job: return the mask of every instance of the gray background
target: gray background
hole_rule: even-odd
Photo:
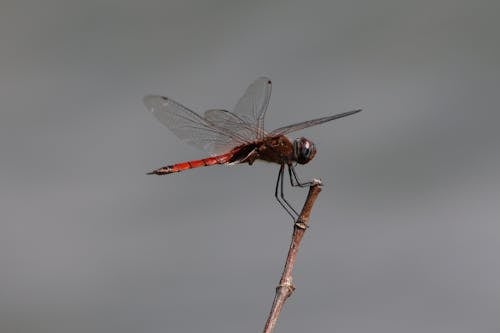
[[[500,332],[500,222],[498,218],[500,193],[499,115],[500,57],[498,1],[140,1],[5,1],[0,1],[0,332],[255,332],[261,330],[280,274],[291,231],[290,220],[272,198],[277,166],[257,162],[255,166],[215,167],[162,177],[146,176],[145,172],[168,163],[201,157],[205,154],[182,143],[147,112],[140,99],[147,93],[165,94],[200,112],[213,107],[231,108],[247,87],[257,76],[270,75],[274,84],[266,128],[363,107],[361,114],[297,133],[311,138],[318,145],[318,155],[308,166],[297,169],[303,178],[321,177],[326,185],[317,202],[294,274],[297,289],[279,320],[277,332]],[[299,206],[307,191],[289,191],[289,197]]]

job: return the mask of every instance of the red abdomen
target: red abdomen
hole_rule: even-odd
[[[147,173],[150,174],[163,175],[167,174],[179,172],[191,169],[219,164],[224,164],[229,163],[234,153],[232,152],[226,154],[210,157],[202,159],[183,162],[171,165],[166,166]]]

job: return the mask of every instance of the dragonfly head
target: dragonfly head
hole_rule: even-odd
[[[294,153],[297,163],[301,164],[305,164],[312,160],[316,153],[316,148],[314,143],[303,137],[294,140],[293,145]]]

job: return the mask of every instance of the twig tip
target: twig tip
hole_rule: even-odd
[[[312,186],[318,185],[321,186],[323,185],[322,181],[319,179],[313,178],[312,181]]]

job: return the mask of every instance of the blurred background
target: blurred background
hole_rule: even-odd
[[[266,120],[266,129],[362,107],[363,113],[292,134],[307,137],[316,143],[319,152],[313,162],[297,169],[302,179],[321,178],[325,184],[312,214],[311,226],[304,240],[294,274],[297,290],[287,303],[278,324],[277,332],[494,332],[500,331],[500,223],[498,218],[500,194],[499,114],[500,60],[498,1],[224,1],[129,1],[18,1],[2,0],[0,6],[0,332],[254,332],[262,330],[278,282],[292,229],[291,220],[272,197],[278,166],[262,163],[246,166],[204,168],[162,177],[144,175],[147,171],[175,162],[204,157],[204,153],[184,144],[150,115],[141,102],[144,94],[166,94],[200,113],[209,108],[232,108],[249,84],[263,74],[273,79],[273,93]],[[299,208],[308,190],[287,190],[287,196]]]

